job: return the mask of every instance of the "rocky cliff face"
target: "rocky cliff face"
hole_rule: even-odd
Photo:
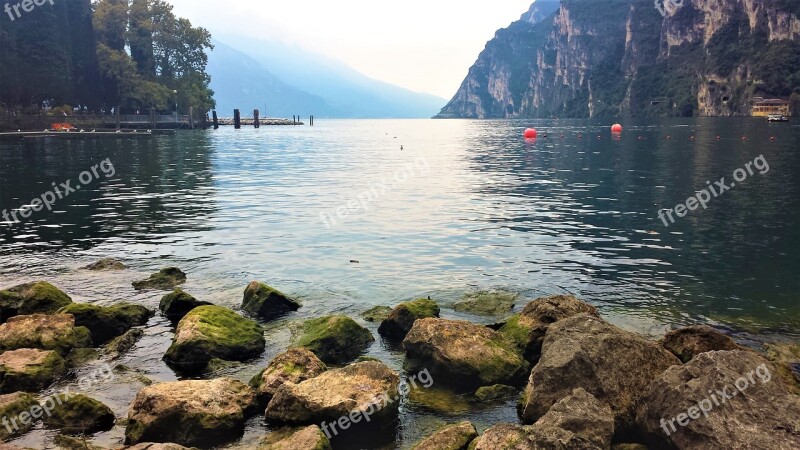
[[[520,20],[499,31],[487,45],[453,99],[437,117],[475,118],[632,116],[749,115],[753,96],[788,97],[800,87],[800,0],[684,0],[682,7],[669,3],[660,5],[664,15],[648,0],[563,0],[559,2],[538,0]]]

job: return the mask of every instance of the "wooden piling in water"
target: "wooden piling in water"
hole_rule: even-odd
[[[115,116],[116,126],[116,130],[120,130],[121,129],[120,122],[120,108],[118,105],[115,110]]]
[[[193,108],[191,105],[189,108],[189,127],[192,131],[193,130],[195,129],[195,125],[193,113]]]
[[[213,112],[212,110],[212,115],[213,127],[215,130],[219,129],[219,125],[218,116],[216,110],[214,110]]]
[[[149,116],[150,115],[149,119],[151,126],[151,130],[155,130],[156,128],[156,112],[155,108],[151,108]]]
[[[234,125],[235,129],[240,129],[241,127],[241,117],[240,110],[235,108],[234,113]]]
[[[257,109],[255,109],[253,114],[254,118],[254,128],[258,129],[260,126],[259,110]]]

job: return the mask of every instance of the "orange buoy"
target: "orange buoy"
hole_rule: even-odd
[[[538,135],[538,133],[536,129],[532,128],[529,128],[524,131],[524,137],[527,139],[535,139]]]
[[[611,131],[614,133],[622,133],[623,129],[623,128],[621,124],[615,124],[611,127]]]

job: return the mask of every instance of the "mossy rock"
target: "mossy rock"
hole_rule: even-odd
[[[54,397],[55,405],[50,414],[42,418],[46,428],[58,429],[67,434],[89,434],[97,432],[110,430],[114,426],[116,418],[112,410],[102,403],[83,394],[58,394]]]
[[[13,317],[0,326],[0,351],[4,351],[28,348],[33,348],[45,350],[54,350],[66,356],[73,348],[91,347],[91,338],[89,330],[84,327],[76,327],[74,316],[65,314],[54,314],[50,315],[34,314]]]
[[[95,345],[102,345],[122,335],[133,327],[145,325],[153,313],[144,306],[132,304],[123,303],[108,307],[89,304],[78,304],[74,303],[58,311],[63,314],[70,314],[74,316],[76,325],[88,328],[91,332],[92,339]]]
[[[393,308],[386,306],[377,306],[361,313],[360,315],[365,321],[370,322],[382,322],[387,319],[393,310]]]
[[[129,329],[125,334],[114,339],[104,346],[104,351],[114,358],[116,358],[132,350],[136,344],[144,335],[144,330],[138,328]]]
[[[320,428],[316,425],[312,425],[304,428],[286,428],[275,431],[269,434],[259,443],[258,450],[285,450],[289,449],[318,450],[330,450],[331,446],[330,441]]]
[[[506,291],[479,291],[465,294],[462,300],[454,305],[455,310],[461,312],[465,312],[477,315],[488,316],[500,316],[508,314],[512,311],[519,294]]]
[[[296,347],[302,347],[308,349],[327,364],[342,364],[352,361],[366,351],[375,340],[370,331],[363,327],[347,316],[339,316],[335,315],[310,320],[305,322],[302,327],[302,334],[295,344]]]
[[[46,282],[34,282],[16,286],[0,292],[0,323],[4,323],[11,317],[19,315],[26,315],[39,313],[48,314],[54,313],[72,302],[71,298],[66,294],[51,284]]]
[[[440,429],[413,447],[412,450],[462,450],[467,449],[469,445],[478,435],[477,431],[473,424],[467,421],[447,426]]]
[[[85,270],[96,271],[113,271],[124,270],[128,268],[123,263],[116,259],[112,258],[103,258],[82,268]]]
[[[475,398],[481,402],[487,402],[506,399],[516,396],[519,390],[511,386],[503,385],[494,385],[492,386],[487,386],[479,388],[475,393]]]
[[[621,443],[612,445],[611,449],[614,450],[648,450],[648,447],[642,444],[634,443]]]
[[[137,290],[170,290],[185,282],[187,278],[185,273],[179,269],[174,267],[171,267],[162,269],[158,272],[151,275],[148,279],[142,280],[132,283],[133,287]]]
[[[201,306],[208,306],[213,304],[207,302],[198,300],[191,295],[178,288],[163,297],[160,302],[159,309],[166,318],[175,325],[192,310]]]
[[[54,438],[54,442],[60,450],[107,450],[106,448],[97,446],[86,440],[86,437],[76,437],[64,435],[59,435]]]
[[[230,361],[245,361],[259,355],[264,351],[266,343],[261,326],[229,309],[213,305],[195,308],[180,321],[172,344],[163,358],[170,366],[180,371],[190,373],[199,373],[206,369],[209,362],[214,358]]]
[[[0,393],[9,393],[17,391],[38,392],[50,386],[55,380],[66,372],[66,365],[64,360],[57,352],[50,350],[24,349],[4,352],[0,357]]]
[[[800,345],[793,343],[785,342],[787,343],[770,343],[764,345],[768,359],[774,363],[776,367],[778,376],[784,383],[789,391],[800,396]]]
[[[254,281],[249,284],[245,290],[242,306],[243,310],[252,315],[267,320],[271,320],[279,317],[287,313],[300,309],[300,304],[279,291],[261,282]]]
[[[270,362],[267,367],[250,381],[250,385],[255,391],[260,401],[265,405],[269,402],[281,386],[288,382],[297,384],[320,375],[327,370],[326,366],[315,354],[304,348],[291,348],[286,352],[279,355]]]
[[[0,418],[8,418],[8,426],[0,426],[0,440],[5,441],[10,438],[25,434],[33,428],[35,424],[35,420],[26,420],[27,424],[18,419],[22,413],[26,413],[30,414],[33,408],[39,406],[38,402],[32,395],[22,392],[17,392],[0,396]],[[33,413],[38,415],[39,412],[34,410]],[[12,421],[13,418],[17,419]]]
[[[418,299],[413,301],[402,303],[395,308],[390,314],[388,318],[382,322],[378,330],[379,334],[389,339],[398,340],[402,340],[411,329],[416,320],[427,318],[438,318],[440,313],[440,309],[436,302],[430,299]]]
[[[470,403],[466,397],[448,389],[431,387],[427,388],[417,386],[411,388],[408,398],[410,404],[427,409],[432,411],[449,415],[460,415],[470,411]]]

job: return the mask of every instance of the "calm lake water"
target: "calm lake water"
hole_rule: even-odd
[[[238,309],[246,283],[259,279],[295,296],[305,304],[298,313],[268,325],[268,352],[258,360],[225,373],[246,381],[288,345],[299,320],[335,312],[354,316],[371,307],[429,295],[445,307],[442,315],[489,323],[503,318],[465,316],[447,308],[469,291],[499,289],[520,293],[518,308],[540,295],[570,292],[599,307],[602,314],[615,324],[655,337],[678,325],[700,322],[723,326],[746,341],[800,337],[800,228],[800,126],[753,119],[689,119],[627,122],[621,139],[612,139],[609,121],[318,121],[316,126],[185,132],[148,139],[0,141],[0,208],[16,209],[68,179],[82,188],[21,223],[0,223],[0,289],[36,279],[50,280],[77,300],[107,304],[124,299],[156,308],[162,292],[136,293],[129,284],[166,265],[180,266],[190,277],[184,288],[199,298]],[[90,391],[124,417],[143,375],[155,381],[175,380],[175,374],[160,361],[172,335],[168,322],[156,317],[149,324],[145,338],[132,353],[116,362],[134,370]],[[404,407],[397,439],[404,448],[443,422],[465,417],[484,427],[498,421],[515,421],[513,401],[452,417],[409,404]],[[730,185],[734,171],[762,155],[770,171],[755,174],[667,228],[658,216],[659,209],[672,208],[723,176]],[[127,272],[96,274],[78,268],[102,257],[118,257],[131,267]],[[81,185],[80,173],[108,158],[115,172]],[[399,370],[403,355],[377,342],[369,352]],[[33,447],[49,445],[52,433],[38,429],[17,443]],[[255,417],[239,447],[251,445],[267,428]],[[95,436],[99,445],[119,442],[124,428]],[[541,136],[534,142],[520,138],[528,125],[537,127]]]

